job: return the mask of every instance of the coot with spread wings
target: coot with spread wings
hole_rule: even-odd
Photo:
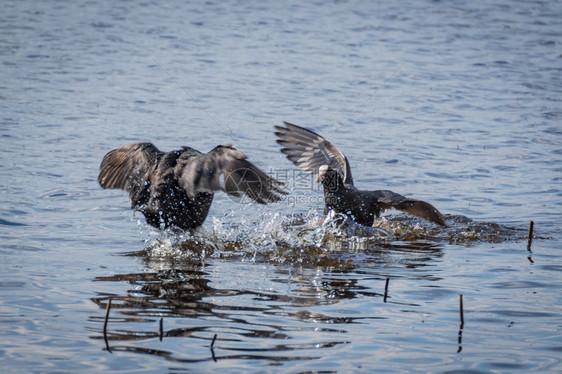
[[[128,192],[132,203],[132,209],[141,211],[150,225],[159,228],[174,226],[184,230],[194,229],[202,225],[208,214],[215,192],[221,190],[235,196],[247,196],[259,203],[264,204],[278,201],[285,192],[282,188],[282,183],[270,177],[249,161],[245,154],[230,145],[217,147],[205,154],[189,147],[183,147],[179,150],[163,152],[150,143],[136,143],[122,146],[107,153],[101,163],[98,181],[101,187],[108,189],[121,189]]]
[[[322,182],[324,190],[325,214],[332,210],[336,213],[343,214],[360,224],[367,226],[372,226],[376,217],[382,212],[389,209],[396,209],[441,225],[446,226],[444,217],[434,206],[424,201],[408,198],[389,190],[378,190],[370,191],[358,189],[354,186],[349,163],[345,155],[333,144],[315,132],[284,121],[284,126],[275,126],[279,144],[283,146],[281,150],[294,164],[303,170],[318,175],[317,182]]]

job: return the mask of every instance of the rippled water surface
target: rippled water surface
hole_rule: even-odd
[[[558,372],[562,370],[562,192],[562,3],[517,1],[285,2],[123,2],[7,1],[0,15],[0,337],[0,363],[5,372],[309,372]],[[101,190],[96,181],[100,160],[112,147],[146,140],[167,151],[186,144],[205,152],[219,144],[233,143],[269,174],[287,183],[291,195],[278,204],[263,206],[241,204],[219,194],[204,225],[197,233],[157,232],[145,224],[141,215],[131,212],[126,192]],[[272,129],[284,120],[309,127],[333,141],[350,159],[356,184],[361,188],[388,189],[433,203],[447,216],[447,229],[390,211],[371,228],[337,227],[321,220],[321,192],[280,154]],[[534,220],[534,238],[528,251],[527,227]],[[464,321],[461,325],[459,298],[462,293]]]

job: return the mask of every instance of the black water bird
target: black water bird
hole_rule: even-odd
[[[375,220],[384,210],[395,209],[425,219],[446,227],[444,216],[435,207],[424,201],[408,198],[389,190],[378,190],[370,191],[357,189],[354,185],[348,160],[344,154],[333,144],[315,132],[296,125],[284,122],[285,127],[275,126],[279,144],[283,146],[281,150],[295,165],[307,172],[318,175],[316,182],[322,182],[324,190],[325,216],[331,210],[345,215],[361,225],[372,226]]]
[[[279,201],[282,195],[287,193],[282,189],[282,183],[267,175],[247,159],[246,155],[230,145],[219,145],[209,152],[204,154],[190,147],[183,147],[179,150],[164,153],[150,143],[136,143],[122,146],[107,153],[101,162],[98,180],[101,187],[108,189],[121,189],[128,192],[132,203],[132,209],[142,212],[150,225],[159,228],[174,226],[184,230],[194,229],[202,225],[208,214],[215,192],[221,190],[233,196],[242,197],[247,196],[258,203],[263,204]]]

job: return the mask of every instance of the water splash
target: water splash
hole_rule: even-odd
[[[373,227],[365,227],[339,216],[320,217],[314,209],[305,214],[291,215],[284,215],[277,212],[262,212],[257,219],[250,220],[243,218],[234,223],[230,219],[211,218],[208,223],[192,233],[169,229],[162,232],[154,230],[153,235],[147,242],[145,253],[152,257],[181,257],[186,259],[225,258],[238,258],[242,261],[300,264],[312,266],[352,266],[359,254],[378,254],[382,251],[422,252],[440,249],[445,243],[469,246],[476,242],[490,242],[495,243],[508,240],[519,240],[524,238],[524,230],[493,223],[473,221],[461,215],[447,217],[448,226],[444,228],[415,218],[406,216],[384,217],[378,219]]]

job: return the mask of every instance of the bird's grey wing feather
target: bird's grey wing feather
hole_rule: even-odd
[[[304,128],[284,121],[285,127],[279,126],[275,126],[278,139],[277,142],[285,148],[280,149],[287,157],[291,161],[300,168],[310,173],[317,173],[320,166],[327,165],[337,172],[346,184],[353,184],[349,163],[345,155],[332,143],[313,131]]]
[[[185,163],[176,167],[176,172],[180,180],[180,184],[186,191],[189,196],[193,196],[199,192],[213,192],[221,190],[231,195],[238,196],[245,194],[257,202],[262,204],[279,201],[282,195],[287,193],[282,189],[282,183],[269,176],[249,161],[245,154],[230,146],[219,146],[208,153],[192,157]]]
[[[136,143],[122,146],[107,153],[104,157],[101,163],[98,181],[101,187],[108,189],[121,189],[127,191],[132,195],[147,182],[143,180],[148,170],[155,165],[164,153],[160,151],[151,143]]]

